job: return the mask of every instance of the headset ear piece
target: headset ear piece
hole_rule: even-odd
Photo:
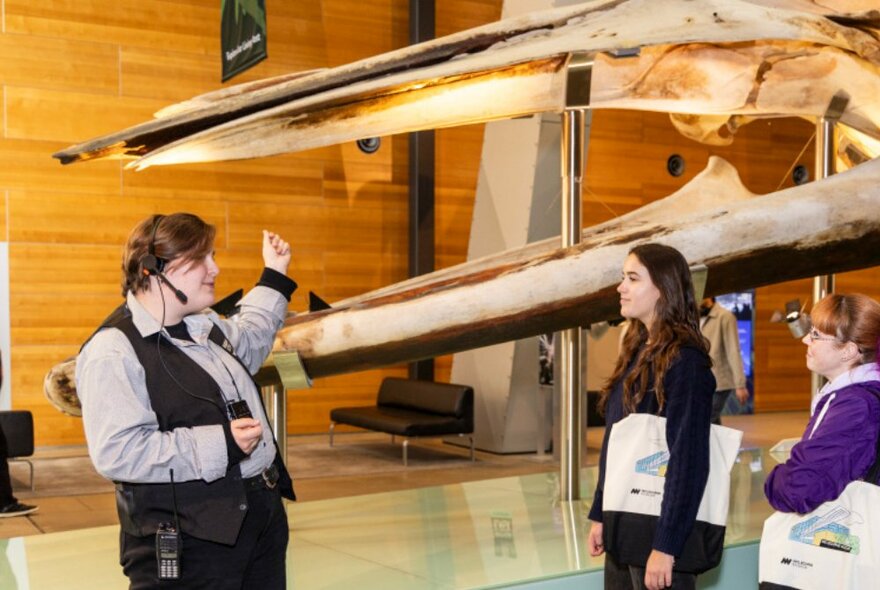
[[[165,260],[156,256],[155,251],[155,246],[157,231],[161,223],[165,216],[158,213],[155,218],[150,235],[150,240],[148,246],[148,253],[141,258],[141,266],[144,270],[146,275],[158,275],[164,271]]]
[[[157,275],[164,270],[165,261],[152,254],[146,254],[141,260],[141,267],[143,268],[143,272],[147,275]]]
[[[145,275],[154,275],[159,272],[158,267],[158,262],[155,256],[151,254],[146,254],[141,260],[141,266]]]

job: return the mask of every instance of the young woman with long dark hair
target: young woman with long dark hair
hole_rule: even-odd
[[[687,262],[676,249],[658,244],[643,244],[632,249],[623,266],[623,277],[619,286],[621,313],[629,322],[615,369],[600,397],[600,409],[605,414],[606,430],[600,458],[599,477],[589,518],[594,522],[588,537],[590,553],[595,557],[605,552],[605,590],[628,589],[694,588],[696,575],[675,570],[675,561],[692,531],[709,472],[709,439],[712,402],[715,385],[707,343],[700,331],[698,307]],[[648,413],[666,417],[666,439],[670,455],[665,475],[664,492],[660,516],[653,531],[619,529],[612,532],[603,525],[603,490],[609,438],[613,425],[632,413]],[[633,560],[634,553],[643,556]]]

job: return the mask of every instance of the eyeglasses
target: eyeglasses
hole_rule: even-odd
[[[837,341],[838,339],[833,336],[823,336],[814,328],[809,331],[807,335],[809,338],[810,342],[821,341]]]

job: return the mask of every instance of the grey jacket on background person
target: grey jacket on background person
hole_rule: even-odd
[[[701,332],[709,341],[710,345],[709,352],[713,364],[712,371],[716,381],[716,391],[732,390],[746,387],[746,380],[740,350],[736,317],[731,312],[715,302],[702,323]]]

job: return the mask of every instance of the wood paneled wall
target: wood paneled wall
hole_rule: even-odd
[[[34,411],[38,446],[83,443],[81,420],[59,414],[42,396],[42,379],[49,367],[72,354],[119,300],[120,247],[132,225],[153,212],[193,211],[218,226],[219,294],[252,284],[260,272],[259,230],[268,226],[291,240],[295,254],[291,273],[301,284],[290,309],[305,309],[309,289],[331,302],[406,278],[407,158],[406,137],[385,137],[378,153],[366,156],[350,144],[260,160],[150,169],[140,174],[123,170],[119,162],[94,162],[62,167],[49,154],[69,144],[146,120],[161,107],[220,87],[219,2],[204,0],[123,0],[107,2],[4,0],[0,41],[0,90],[3,100],[0,146],[0,238],[10,242],[11,349],[13,406]],[[627,112],[596,112],[590,145],[584,212],[587,225],[607,219],[674,191],[703,167],[710,152],[722,154],[738,166],[748,187],[759,193],[790,184],[787,171],[811,135],[812,125],[796,121],[758,122],[744,128],[732,147],[714,151],[679,137],[664,115]],[[236,83],[289,72],[339,65],[406,45],[408,37],[408,0],[321,0],[310,2],[271,2],[268,7],[269,59],[232,81]],[[437,131],[437,268],[464,261],[482,142],[482,125]],[[759,290],[758,307],[757,387],[759,408],[803,407],[807,398],[801,350],[783,326],[767,324],[770,312],[791,296],[809,293],[805,282]],[[405,367],[319,379],[312,390],[289,393],[288,418],[291,433],[325,431],[330,407],[371,403],[383,375],[404,375]],[[437,3],[437,34],[443,35],[498,19],[502,0],[445,0]],[[673,179],[665,171],[666,157],[674,151],[686,157],[685,176]],[[876,282],[873,274],[858,273],[839,282],[868,290]],[[437,378],[449,379],[450,358],[437,360]],[[811,163],[811,150],[801,160]]]
[[[151,169],[140,174],[123,170],[120,162],[94,162],[62,167],[49,154],[72,143],[147,120],[159,108],[220,87],[219,4],[216,0],[125,0],[106,2],[4,0],[0,41],[0,87],[3,103],[0,149],[0,239],[10,242],[12,404],[35,412],[37,445],[83,443],[81,420],[61,415],[43,398],[42,380],[49,367],[74,353],[103,317],[120,302],[119,265],[122,243],[133,224],[153,212],[193,211],[217,225],[218,294],[252,285],[260,273],[260,230],[267,226],[287,236],[295,250],[291,273],[300,284],[290,309],[305,310],[310,289],[331,302],[407,278],[407,154],[405,137],[384,138],[380,152],[367,156],[350,144],[260,160]],[[336,66],[407,45],[409,0],[268,2],[268,59],[230,82],[237,83],[289,72]],[[468,220],[479,157],[482,127],[442,131],[438,141],[437,230],[456,236],[438,248],[438,264],[453,264],[465,258]],[[383,374],[404,374],[403,367],[318,380],[314,389],[290,394],[290,432],[326,430],[329,407],[371,401]],[[438,4],[437,27],[441,35],[498,19],[500,1],[448,0]]]

